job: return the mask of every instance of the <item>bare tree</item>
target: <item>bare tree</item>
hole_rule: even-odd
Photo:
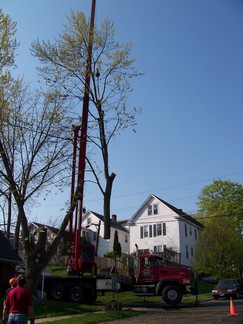
[[[103,161],[103,171],[97,169],[92,158],[92,154],[88,154],[86,158],[88,164],[96,182],[104,198],[103,209],[105,222],[104,233],[104,238],[110,238],[110,202],[113,184],[116,174],[109,171],[109,144],[112,138],[128,127],[135,127],[136,123],[135,119],[136,115],[140,110],[134,107],[128,108],[127,101],[129,95],[132,90],[130,83],[131,78],[141,75],[135,70],[133,65],[134,61],[131,57],[131,46],[128,44],[122,45],[118,42],[114,40],[114,25],[107,19],[102,22],[99,29],[94,29],[93,42],[93,47],[90,70],[90,74],[91,80],[89,88],[89,98],[90,102],[89,111],[89,131],[88,133],[89,145],[93,152],[97,149],[101,154]],[[71,11],[67,19],[68,23],[64,28],[58,39],[53,43],[38,40],[33,42],[31,51],[34,56],[38,58],[40,62],[43,66],[39,68],[40,73],[49,84],[62,90],[62,94],[77,103],[83,100],[85,84],[86,62],[89,40],[89,23],[83,13]],[[102,173],[103,177],[99,177]]]
[[[9,16],[5,15],[0,11],[0,35],[5,36],[1,38],[0,57],[0,154],[1,161],[0,176],[1,180],[0,189],[0,197],[13,197],[16,207],[17,216],[16,221],[15,246],[17,250],[20,237],[24,248],[24,265],[28,279],[28,286],[34,294],[40,274],[53,256],[65,231],[75,205],[77,195],[73,196],[73,201],[63,220],[58,234],[52,245],[45,249],[46,233],[44,228],[40,233],[36,246],[31,245],[28,223],[28,210],[39,197],[64,181],[68,175],[67,169],[71,171],[71,163],[70,152],[72,152],[71,131],[71,122],[69,110],[70,106],[66,104],[66,99],[55,89],[46,92],[34,91],[25,86],[20,78],[14,79],[9,69],[14,66],[14,52],[16,43],[13,39],[15,25],[11,20]],[[21,235],[18,234],[21,228]]]

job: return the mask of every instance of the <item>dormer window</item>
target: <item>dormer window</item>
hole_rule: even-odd
[[[152,204],[154,205],[149,205],[148,208],[148,215],[157,215],[158,213],[158,205],[156,204]]]
[[[158,205],[157,204],[153,205],[154,216],[155,215],[159,214],[158,213]]]
[[[152,215],[152,205],[149,205],[148,208],[148,215]]]

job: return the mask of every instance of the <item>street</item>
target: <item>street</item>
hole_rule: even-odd
[[[122,324],[126,323],[129,324],[134,323],[145,324],[153,322],[157,324],[162,323],[176,324],[187,323],[191,324],[196,323],[206,323],[210,324],[223,323],[243,323],[243,299],[235,300],[233,302],[233,307],[236,312],[239,316],[234,316],[230,315],[230,300],[226,299],[222,300],[218,300],[216,301],[212,300],[198,305],[169,307],[162,303],[160,307],[146,304],[146,306],[136,307],[137,308],[131,307],[131,308],[139,310],[144,310],[145,313],[136,317],[128,318],[121,320],[117,320],[108,323]],[[130,308],[125,306],[124,305],[124,309]],[[107,324],[105,322],[101,324]]]

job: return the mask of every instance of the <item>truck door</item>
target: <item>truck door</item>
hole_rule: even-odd
[[[143,283],[153,282],[154,280],[154,274],[153,270],[154,266],[154,258],[153,258],[149,256],[146,256],[140,259],[140,266],[139,281]]]

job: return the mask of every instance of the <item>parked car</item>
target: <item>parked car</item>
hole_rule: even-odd
[[[243,295],[243,284],[242,280],[238,279],[230,279],[228,280],[220,280],[215,286],[212,291],[212,295],[215,300],[219,299],[220,298],[228,298],[230,297],[238,299],[241,296],[239,295]]]

